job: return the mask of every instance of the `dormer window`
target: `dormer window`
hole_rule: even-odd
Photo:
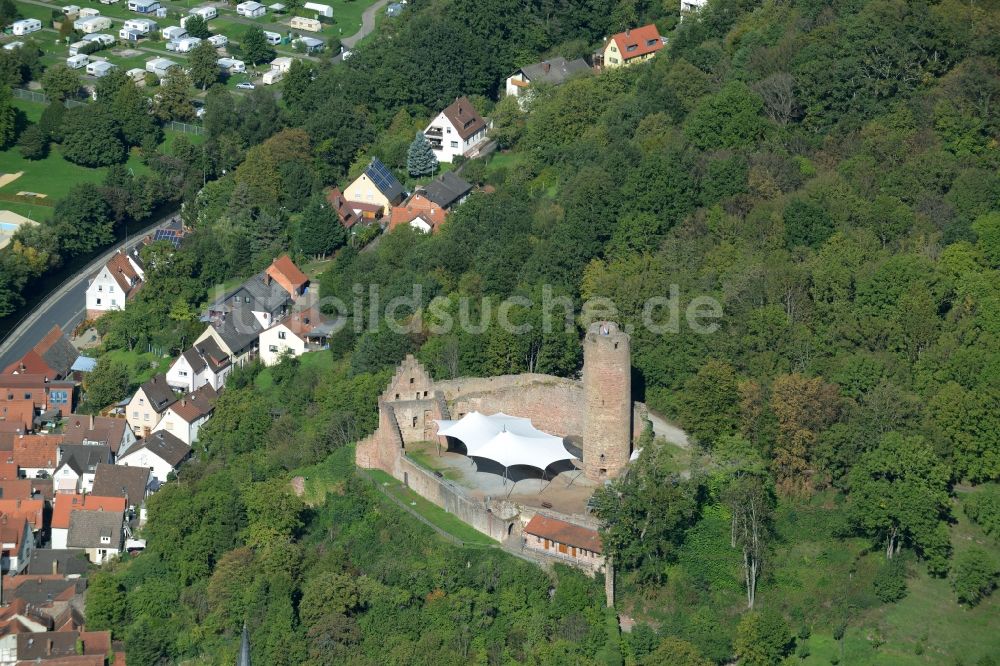
[[[111,537],[109,536],[102,535],[101,538],[101,543],[104,544],[110,544],[111,542]]]
[[[632,44],[627,47],[627,51],[630,52],[637,50],[638,46],[637,44]]]

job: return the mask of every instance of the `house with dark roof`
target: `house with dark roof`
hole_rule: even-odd
[[[595,55],[595,64],[609,69],[628,66],[651,59],[663,48],[664,43],[655,24],[649,24],[644,26],[625,30],[612,36],[606,40],[600,52]]]
[[[217,390],[222,388],[232,368],[229,354],[221,349],[214,337],[208,337],[185,351],[175,360],[166,374],[168,383],[173,389],[187,393],[207,385]]]
[[[115,557],[123,550],[124,540],[124,511],[84,511],[79,510],[71,512],[66,547],[83,549],[92,563],[101,564]]]
[[[281,284],[271,278],[265,271],[253,276],[208,306],[207,319],[214,323],[230,320],[241,326],[251,326],[254,319],[263,327],[271,325],[275,319],[284,315],[291,308],[292,296]]]
[[[18,663],[22,662],[47,666],[58,664],[78,664],[82,666],[90,666],[90,664],[104,664],[108,655],[111,651],[111,636],[109,631],[56,631],[41,633],[27,633],[17,634],[17,655]],[[79,661],[69,661],[79,657]],[[90,661],[95,658],[99,661]]]
[[[604,564],[603,549],[599,533],[594,529],[540,514],[535,514],[523,529],[523,544],[526,550],[562,561],[594,573],[603,568]]]
[[[505,88],[506,95],[517,97],[520,105],[524,108],[531,97],[531,87],[540,85],[557,86],[563,84],[571,77],[577,75],[582,75],[593,72],[590,67],[582,58],[569,61],[562,57],[557,57],[523,67],[506,79]]]
[[[70,577],[78,577],[86,574],[88,570],[88,560],[82,551],[74,549],[37,549],[31,554],[25,574],[30,575],[60,575]]]
[[[197,441],[200,428],[212,415],[218,395],[214,388],[209,385],[205,385],[194,391],[186,394],[171,405],[164,413],[152,432],[165,431],[175,436],[189,446]]]
[[[405,195],[405,191],[401,183],[388,167],[377,158],[373,158],[361,175],[345,188],[343,194],[347,205],[359,216],[364,219],[376,219],[389,214],[391,207],[402,201]]]
[[[66,378],[70,375],[73,364],[79,356],[78,352],[65,335],[60,326],[56,325],[38,343],[21,358],[4,369],[3,374],[34,374],[43,375],[53,380]]]
[[[125,418],[71,414],[63,420],[62,429],[65,444],[78,445],[103,446],[109,447],[113,455],[117,455],[119,451],[128,448],[136,439],[135,435]]]
[[[429,142],[439,162],[452,162],[456,156],[467,156],[485,142],[489,126],[465,96],[458,98],[434,118],[423,132]]]
[[[350,230],[355,224],[362,221],[361,215],[355,212],[341,191],[338,187],[333,187],[328,191],[326,196],[328,204],[334,209],[343,227]]]
[[[102,445],[71,444],[63,444],[58,447],[59,462],[53,476],[53,493],[62,493],[93,492],[94,478],[98,464],[111,462],[113,456],[110,447]]]
[[[126,511],[134,511],[141,515],[145,501],[149,493],[152,480],[150,469],[144,467],[109,464],[98,464],[93,485],[95,494],[110,497],[123,497],[126,501]]]
[[[150,469],[152,479],[151,484],[154,489],[167,480],[168,475],[179,467],[191,454],[191,447],[176,436],[165,430],[161,430],[150,434],[137,442],[130,450],[120,457],[116,464],[127,466],[136,466]]]
[[[75,494],[64,493],[55,495],[50,523],[50,546],[55,549],[62,549],[66,548],[71,515],[76,511],[117,512],[124,514],[126,507],[125,499],[115,496],[102,496],[94,494]]]
[[[251,316],[247,322],[237,322],[235,318],[230,317],[214,322],[209,323],[205,330],[194,343],[195,347],[211,339],[227,356],[232,367],[242,367],[254,358],[257,350],[258,338],[264,328],[256,318]]]
[[[149,433],[159,420],[164,411],[178,398],[168,383],[164,374],[158,374],[140,386],[130,400],[126,409],[126,420],[136,436],[142,436]]]
[[[124,309],[127,301],[134,297],[143,284],[144,270],[137,250],[130,253],[120,250],[111,257],[91,279],[86,291],[86,302],[87,318],[93,320],[112,310]]]
[[[419,189],[427,199],[444,209],[449,210],[463,203],[472,190],[472,185],[450,171],[442,174]]]

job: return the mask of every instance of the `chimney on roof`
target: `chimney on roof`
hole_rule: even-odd
[[[548,61],[544,61],[542,65],[543,71],[547,73],[550,71],[550,67],[551,67],[550,63]]]
[[[89,417],[89,430],[94,430],[94,417],[92,413]]]
[[[58,558],[54,558],[52,562],[51,571],[52,575],[58,575]]]
[[[630,36],[631,29],[629,28],[627,28],[625,32],[626,37]]]

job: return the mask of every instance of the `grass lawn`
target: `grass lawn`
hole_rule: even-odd
[[[331,353],[327,350],[319,350],[302,354],[299,359],[302,368],[313,367],[324,372],[332,372],[334,365],[334,359]],[[270,389],[274,386],[271,369],[265,368],[255,377],[255,384],[258,388],[266,391]]]
[[[124,363],[129,370],[132,383],[140,384],[150,379],[157,374],[168,371],[173,359],[147,352],[120,350],[113,350],[102,354],[102,356]]]
[[[495,541],[464,523],[453,515],[421,497],[388,474],[380,470],[366,470],[365,472],[377,483],[392,496],[402,501],[414,511],[444,531],[470,544],[483,545],[496,545]]]
[[[421,466],[429,470],[441,472],[446,479],[453,480],[460,480],[461,474],[455,470],[442,465],[438,464],[438,457],[435,453],[436,449],[436,444],[432,443],[421,443],[425,445],[425,450],[413,450],[408,448],[407,455]]]

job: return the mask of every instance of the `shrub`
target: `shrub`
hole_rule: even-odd
[[[990,594],[997,584],[997,580],[1000,575],[1000,568],[991,554],[977,547],[973,547],[955,557],[952,573],[952,584],[959,601],[973,606]]]
[[[978,493],[962,495],[963,511],[971,520],[981,527],[986,533],[995,537],[1000,537],[1000,487],[995,484],[985,484]]]
[[[900,600],[906,596],[907,592],[906,578],[907,574],[905,562],[899,556],[881,565],[874,577],[873,584],[876,596],[885,603],[892,603]]]

